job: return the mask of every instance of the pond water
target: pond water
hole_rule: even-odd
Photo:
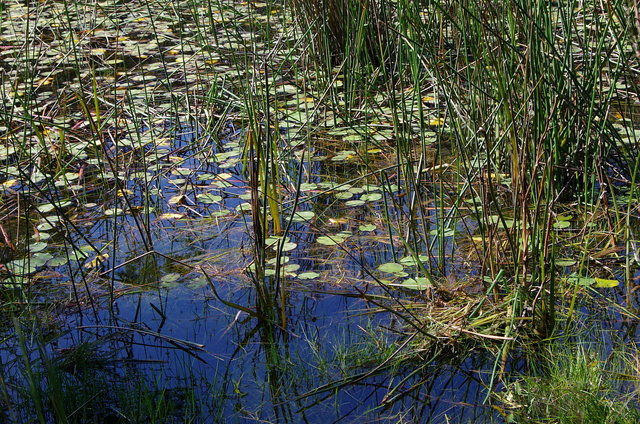
[[[395,100],[364,92],[358,105],[344,87],[350,83],[337,68],[330,78],[303,66],[303,52],[290,15],[262,2],[98,2],[90,4],[55,2],[0,2],[0,99],[0,300],[0,396],[7,405],[0,419],[26,422],[160,422],[407,422],[503,422],[516,405],[506,376],[534,375],[535,360],[514,348],[507,360],[511,310],[500,289],[502,270],[494,269],[488,281],[485,260],[496,253],[494,264],[508,268],[504,253],[509,231],[521,225],[499,201],[512,195],[509,175],[486,173],[480,155],[466,162],[449,154],[451,130],[443,119],[444,104],[433,84],[394,90]],[[600,281],[582,276],[581,250],[572,243],[582,224],[570,209],[554,216],[557,265],[567,277],[569,298],[595,286],[603,296],[571,312],[627,334],[605,340],[606,352],[638,336],[634,290],[617,287],[622,268],[605,250],[595,253],[594,267],[613,271]],[[461,175],[463,167],[470,174],[495,180],[491,203],[480,185]],[[531,319],[524,310],[518,319]]]
[[[388,179],[386,187],[367,183],[365,178],[328,182],[321,160],[305,164],[314,183],[307,181],[298,211],[305,211],[292,222],[282,260],[285,301],[280,291],[272,290],[273,302],[266,304],[258,298],[245,269],[252,261],[251,216],[246,212],[248,185],[243,178],[237,130],[230,128],[227,138],[208,150],[192,151],[200,136],[196,131],[180,130],[162,145],[146,149],[144,159],[160,158],[144,167],[129,167],[131,177],[116,188],[126,194],[113,203],[91,202],[90,193],[73,205],[75,226],[68,228],[64,208],[39,206],[40,216],[30,223],[37,237],[46,234],[47,248],[7,263],[15,276],[37,271],[36,297],[55,302],[28,332],[42,341],[21,346],[9,344],[2,350],[2,364],[15,364],[22,349],[39,365],[45,357],[71,374],[95,369],[100,384],[113,385],[113,391],[132,391],[130,380],[140,381],[147,390],[158,391],[178,416],[194,410],[199,419],[282,422],[316,422],[382,420],[464,419],[493,412],[482,406],[489,357],[425,347],[424,352],[411,352],[419,344],[409,344],[390,357],[396,343],[406,338],[406,324],[367,299],[382,296],[389,290],[379,283],[386,273],[375,271],[377,265],[405,256],[404,249],[392,245],[381,220],[384,199],[396,196],[397,185]],[[407,260],[400,271],[394,270],[388,283],[404,281],[421,273]],[[258,319],[230,304],[253,310],[270,308],[271,320]],[[114,406],[96,405],[96,411],[117,413],[118,399],[106,394]],[[78,390],[84,379],[72,380],[64,391]],[[129,145],[112,147],[136,155]],[[60,198],[65,198],[67,187],[59,186]],[[264,284],[271,287],[275,277],[267,276]],[[5,336],[17,342],[13,328]],[[462,358],[439,362],[442,356]],[[358,200],[354,207],[344,205],[350,200]],[[23,377],[12,375],[14,384]]]

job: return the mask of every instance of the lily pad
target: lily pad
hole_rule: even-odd
[[[555,261],[555,265],[562,267],[569,267],[575,265],[577,261],[572,259],[559,259]]]
[[[423,291],[421,290],[426,290],[432,287],[430,281],[425,277],[418,277],[414,278],[410,278],[405,280],[398,284],[396,283],[388,284],[390,285],[400,287],[407,289],[416,290]]]
[[[620,284],[618,280],[609,279],[595,278],[595,286],[601,288],[611,288],[616,287]]]
[[[295,222],[304,222],[309,221],[314,218],[315,214],[313,211],[299,211],[301,212],[296,212],[292,219],[294,223]]]
[[[395,274],[398,273],[403,272],[404,268],[402,264],[397,263],[393,262],[388,262],[390,263],[385,263],[379,266],[377,269],[382,272],[387,273],[391,273]]]
[[[345,205],[350,207],[354,207],[361,206],[365,204],[365,201],[361,200],[350,200],[345,202]]]
[[[377,192],[375,193],[363,194],[360,199],[360,200],[365,201],[370,201],[370,202],[379,200],[382,198],[382,194]]]
[[[562,220],[564,221],[556,221],[553,225],[554,228],[559,229],[563,229],[568,228],[571,226],[571,222],[566,220]]]
[[[282,251],[286,252],[289,251],[293,250],[297,247],[297,243],[291,242],[285,242],[282,246]]]
[[[340,238],[339,238],[324,236],[319,236],[316,241],[321,244],[328,246],[333,246],[338,244],[344,240]]]
[[[567,279],[568,282],[583,286],[589,286],[595,283],[596,281],[594,278],[581,276],[575,274],[571,274]]]
[[[406,256],[399,260],[399,263],[406,266],[414,266],[418,264],[416,260],[417,259],[412,256]],[[420,255],[416,258],[418,259],[420,263],[425,263],[428,259],[429,258],[425,255]]]
[[[161,277],[160,281],[164,283],[170,283],[175,282],[180,279],[181,275],[178,273],[170,273]]]
[[[359,230],[364,232],[368,232],[373,231],[377,228],[376,225],[372,224],[363,224],[358,227]]]
[[[29,248],[30,252],[35,253],[35,252],[39,252],[43,250],[47,247],[47,243],[43,242],[37,242],[29,244]]]

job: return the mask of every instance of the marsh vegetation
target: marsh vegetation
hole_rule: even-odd
[[[638,90],[640,62],[638,5],[630,0],[534,2],[520,1],[293,0],[278,2],[219,0],[39,2],[0,0],[0,377],[1,420],[13,422],[363,422],[466,422],[638,423],[638,312],[640,127]]]

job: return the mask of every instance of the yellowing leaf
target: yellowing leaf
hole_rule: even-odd
[[[618,280],[595,278],[595,282],[596,282],[595,286],[597,287],[604,288],[611,288],[616,287],[620,284]]]
[[[440,126],[444,125],[444,119],[440,118],[434,118],[429,121],[429,125],[432,126]]]
[[[186,214],[176,213],[165,213],[158,216],[158,219],[179,219],[184,217],[185,215]]]
[[[184,195],[180,194],[181,195],[177,195],[170,198],[167,203],[170,205],[175,205],[181,203],[185,197]]]
[[[84,264],[84,268],[91,269],[99,267],[104,262],[109,258],[109,254],[105,253],[97,256],[95,258],[88,262]]]
[[[35,81],[33,85],[34,87],[41,86],[47,86],[52,84],[54,79],[52,78],[54,77],[45,77],[36,82]]]

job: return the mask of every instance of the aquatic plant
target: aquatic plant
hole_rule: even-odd
[[[329,404],[323,397],[361,399],[356,414],[383,416],[377,406],[388,408],[388,421],[424,416],[411,403],[427,405],[434,377],[458,366],[466,373],[475,406],[512,381],[512,363],[533,343],[561,335],[585,317],[579,313],[592,298],[605,294],[615,301],[605,306],[636,320],[638,170],[636,17],[627,2],[547,2],[340,0],[241,2],[219,1],[74,4],[63,2],[0,4],[0,197],[0,308],[21,323],[2,327],[2,335],[20,349],[21,360],[3,363],[2,397],[33,408],[35,420],[72,416],[64,396],[87,382],[67,380],[66,371],[101,361],[104,338],[137,335],[108,347],[114,351],[135,350],[151,340],[201,363],[202,346],[170,332],[213,320],[224,342],[234,344],[232,359],[250,352],[251,372],[228,361],[221,409],[251,419],[300,418],[287,401],[302,409]],[[332,348],[335,340],[316,329],[309,304],[336,296],[345,302],[330,310],[347,310],[367,323],[349,324],[369,340]],[[158,421],[175,413],[162,385],[149,384],[139,390],[143,407],[159,402]],[[187,298],[203,308],[187,318],[166,305]],[[61,352],[54,347],[61,339],[45,332],[36,316],[71,338]],[[521,394],[544,392],[523,376]],[[193,407],[204,393],[186,392]],[[450,418],[435,405],[429,416]],[[130,390],[105,376],[105,385]],[[336,400],[336,418],[348,408]],[[288,379],[303,367],[304,378]],[[365,397],[357,390],[375,386]]]

